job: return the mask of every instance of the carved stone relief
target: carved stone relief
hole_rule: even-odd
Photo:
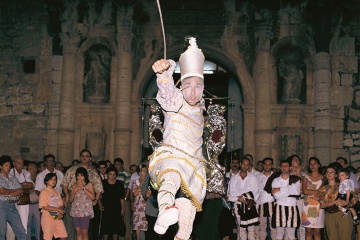
[[[287,158],[287,157],[295,154],[299,156],[302,156],[303,154],[302,150],[303,148],[300,135],[283,135],[282,138],[281,155],[281,159],[283,159]]]
[[[298,47],[290,45],[287,45],[281,48],[277,54],[277,62],[278,84],[278,103],[283,104],[296,104],[305,103],[305,99],[306,67],[302,50]]]
[[[106,46],[99,44],[97,44],[90,47],[85,53],[84,59],[85,59],[84,75],[83,84],[83,101],[86,103],[95,103],[93,104],[102,103],[109,103],[110,95],[110,79],[111,61],[112,55],[110,50]]]

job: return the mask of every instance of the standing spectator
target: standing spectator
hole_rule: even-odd
[[[124,163],[123,159],[119,158],[115,158],[117,159],[114,159],[114,164],[117,170],[117,173],[116,180],[121,182],[124,186],[125,190],[125,214],[124,219],[126,226],[130,226],[130,230],[127,233],[127,237],[130,237],[131,233],[132,233],[131,216],[131,205],[130,198],[129,194],[131,186],[129,186],[130,181],[131,177],[130,173],[124,168]]]
[[[287,235],[288,239],[295,239],[295,232],[296,228],[300,226],[300,216],[298,208],[296,204],[296,199],[300,194],[300,186],[301,182],[300,177],[294,175],[290,175],[291,161],[288,159],[280,161],[280,173],[275,174],[275,173],[271,176],[266,184],[265,189],[268,193],[272,193],[276,201],[275,208],[272,219],[272,227],[276,229],[276,239],[282,239],[286,230]],[[292,214],[285,214],[290,213]]]
[[[99,207],[102,212],[101,234],[103,234],[104,240],[113,239],[117,240],[120,232],[120,227],[122,219],[125,213],[125,205],[124,201],[125,191],[124,187],[122,183],[116,180],[117,170],[115,167],[108,167],[106,170],[107,175],[107,179],[102,181],[104,187],[104,191],[101,199],[99,202]]]
[[[65,240],[67,236],[66,230],[62,219],[65,213],[62,199],[59,192],[55,188],[57,180],[57,175],[54,173],[48,173],[44,178],[44,183],[46,186],[41,192],[39,198],[39,206],[41,209],[42,214],[41,219],[41,223],[43,232],[43,236],[44,240],[50,240],[54,238],[52,237],[59,238]]]
[[[117,173],[116,180],[121,182],[124,186],[125,190],[125,200],[128,199],[129,193],[129,185],[131,177],[130,173],[126,170],[124,168],[124,163],[123,159],[119,158],[116,158],[114,161],[114,166],[116,167],[117,171]]]
[[[145,176],[147,172],[147,168],[145,164],[140,164],[139,171],[139,178],[132,182],[131,191],[134,196],[134,202],[133,223],[133,228],[136,232],[136,236],[137,240],[144,239],[142,238],[141,237],[141,231],[143,232],[147,231],[148,224],[146,218],[145,214],[146,202],[143,197],[141,193],[141,188],[144,183]]]
[[[263,170],[263,161],[258,161],[256,165],[256,170],[260,172],[263,172],[264,168]]]
[[[1,170],[0,179],[0,207],[1,211],[0,218],[0,239],[5,239],[6,233],[6,226],[8,222],[13,230],[17,239],[18,240],[26,240],[26,233],[24,228],[21,222],[20,216],[16,207],[16,202],[18,201],[19,195],[23,194],[23,189],[17,178],[9,174],[11,166],[11,157],[6,155],[0,156],[0,172]]]
[[[64,173],[64,167],[62,163],[60,162],[56,162],[55,165],[55,169],[56,169],[61,172]]]
[[[319,174],[319,169],[321,166],[319,159],[315,157],[310,157],[308,164],[309,165],[308,172],[303,178],[302,183],[303,187],[302,187],[304,195],[304,204],[302,214],[302,224],[305,228],[306,234],[306,240],[312,240],[314,235],[314,240],[321,240],[321,230],[324,226],[325,213],[323,209],[321,209],[319,199],[319,195],[318,191],[322,184],[323,175]]]
[[[68,169],[61,184],[63,188],[63,190],[65,197],[64,205],[66,206],[66,212],[64,220],[65,225],[68,235],[68,239],[71,240],[75,239],[75,234],[73,221],[70,215],[72,205],[69,201],[69,197],[74,186],[76,186],[76,174],[75,176],[76,171],[80,166],[86,169],[89,177],[89,181],[93,184],[95,192],[95,199],[91,204],[96,205],[100,198],[102,191],[103,193],[103,188],[100,177],[96,170],[91,166],[92,156],[89,150],[83,149],[80,154],[81,163],[74,165]]]
[[[94,214],[94,218],[90,220],[90,227],[91,233],[90,237],[93,239],[98,239],[100,234],[99,229],[101,221],[100,216],[101,218],[100,205],[99,207],[100,199],[99,202],[95,205],[93,207]],[[107,179],[107,176],[106,171],[107,167],[105,161],[99,161],[97,165],[97,168],[100,178],[102,181]]]
[[[234,218],[232,214],[232,209],[231,202],[227,199],[223,199],[223,208],[220,217],[219,228],[219,232],[220,238],[224,238],[224,240],[229,240],[230,236],[233,235],[233,228],[235,224],[235,222]],[[231,168],[229,172],[227,172],[225,177],[226,183],[226,187],[228,193],[228,184],[232,176],[235,175],[239,174],[239,167],[240,163],[239,159],[235,158],[231,162],[230,166]]]
[[[80,161],[78,159],[74,159],[72,162],[71,166],[74,166],[80,164]]]
[[[31,236],[35,236],[37,240],[40,240],[40,220],[39,201],[39,197],[35,190],[35,188],[34,188],[30,190],[30,202],[31,200],[29,207],[29,217],[27,231],[28,240],[31,240]],[[35,184],[36,187],[36,179],[38,170],[36,164],[33,162],[29,162],[28,167],[28,171],[31,175],[31,179]]]
[[[49,173],[55,173],[57,177],[57,183],[55,189],[59,191],[60,195],[62,192],[61,181],[63,180],[64,176],[64,174],[60,171],[54,168],[55,160],[55,156],[51,154],[48,154],[43,157],[46,169],[44,170],[38,174],[36,180],[35,189],[39,195],[41,193],[39,192],[47,186],[44,184],[44,180],[45,176]]]
[[[339,187],[337,180],[338,169],[341,168],[341,164],[339,167],[332,163],[326,169],[326,180],[323,186],[319,190],[319,199],[321,207],[325,209],[325,226],[327,238],[329,240],[337,240],[341,239],[346,240],[350,240],[352,235],[353,225],[351,215],[349,214],[344,217],[342,213],[337,206],[345,207],[348,204],[343,200],[337,199]],[[351,201],[355,202],[359,199],[355,196]]]
[[[138,167],[134,164],[130,166],[130,172],[131,176],[129,184],[130,189],[132,185],[132,183],[136,180],[140,178]],[[134,203],[134,194],[129,194],[131,210],[130,213],[130,226],[132,230],[133,228],[133,221]],[[136,232],[134,231],[132,231],[132,238],[135,239],[136,237]],[[134,170],[131,168],[135,168],[132,166],[134,166],[136,167],[135,172],[131,173]]]
[[[107,175],[106,172],[107,166],[105,161],[99,161],[98,164],[98,170],[100,177],[102,181],[107,179]]]
[[[350,175],[349,179],[353,181],[354,190],[356,194],[359,194],[360,192],[360,190],[357,177],[352,170],[351,172],[350,170]],[[342,157],[338,157],[336,160],[336,162],[340,163],[343,169],[344,168],[348,168],[348,160],[346,158]]]
[[[38,173],[40,173],[44,170],[46,169],[46,165],[45,165],[44,161],[40,161],[38,162],[37,163]]]
[[[31,180],[31,176],[29,172],[27,170],[23,169],[24,163],[23,159],[20,157],[16,157],[14,161],[14,168],[11,169],[9,174],[10,174],[17,178],[23,188],[31,189],[35,186],[34,185],[33,181]],[[29,215],[29,206],[28,204],[26,205],[16,205],[16,207],[19,213],[21,220],[22,223],[25,229],[25,232],[27,232],[27,228]],[[8,225],[7,234],[7,240],[10,240],[15,239],[15,235],[10,225]]]
[[[89,180],[87,170],[82,167],[78,167],[75,174],[77,180],[75,186],[73,186],[72,191],[69,198],[69,202],[72,203],[72,208],[70,212],[70,216],[73,217],[74,226],[77,234],[77,238],[80,239],[85,240],[89,239],[88,234],[89,227],[90,223],[90,219],[94,217],[93,207],[92,203],[95,197],[94,189],[93,185]]]
[[[246,154],[245,153],[244,158],[247,158],[250,162],[249,168],[248,172],[253,174],[257,176],[258,174],[259,176],[260,172],[256,170],[253,166],[253,156],[250,154]]]
[[[105,162],[108,168],[109,167],[112,165],[112,164],[110,160],[105,160]]]
[[[269,178],[273,174],[272,170],[273,164],[273,158],[264,158],[262,165],[263,165],[263,172],[257,176],[258,184],[260,191],[259,198],[257,202],[257,206],[259,215],[259,222],[260,222],[258,235],[260,240],[264,240],[267,239],[267,227],[270,226],[271,235],[271,239],[275,239],[276,233],[276,229],[271,226],[271,221],[274,209],[275,203],[274,197],[269,193],[264,190],[265,185]]]
[[[135,173],[137,172],[137,168],[138,168],[136,164],[131,164],[129,170],[131,176]]]
[[[306,173],[303,170],[301,164],[301,160],[298,155],[293,155],[287,158],[291,161],[291,167],[290,174],[293,175],[299,176],[302,180]],[[304,205],[304,195],[302,189],[302,183],[300,186],[300,196],[298,197],[296,201],[299,212],[300,213],[302,213],[302,209]],[[297,236],[299,240],[304,240],[305,238],[305,227],[300,224],[299,228],[297,230]],[[300,214],[300,221],[302,221],[302,215]]]
[[[228,192],[229,197],[230,201],[234,203],[234,207],[233,211],[237,221],[238,239],[255,239],[256,236],[255,231],[255,226],[259,225],[259,216],[256,210],[256,202],[259,196],[259,191],[256,176],[249,172],[250,160],[244,157],[241,161],[240,172],[237,174],[232,176],[229,183]]]

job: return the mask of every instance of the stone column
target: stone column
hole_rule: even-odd
[[[118,49],[117,56],[118,60],[117,73],[116,94],[115,113],[115,124],[114,135],[115,139],[114,148],[114,157],[120,157],[125,161],[125,168],[129,168],[130,158],[131,128],[131,97],[132,75],[132,61],[131,42],[132,38],[131,27],[132,29],[131,17],[128,17],[123,8],[118,13],[118,30],[117,37]]]
[[[255,128],[255,106],[252,104],[242,104],[244,123],[243,121],[244,129],[244,143],[243,141],[244,148],[243,153],[246,154],[252,154],[255,158],[255,140],[254,136]]]
[[[271,32],[259,32],[255,34],[258,39],[259,44],[257,48],[256,55],[256,60],[254,66],[255,99],[255,158],[254,162],[261,160],[266,157],[272,157],[271,141],[272,137],[271,114],[271,86],[270,82],[271,76],[271,63],[270,46],[270,42]]]
[[[315,156],[317,157],[325,164],[332,162],[331,153],[331,141],[332,137],[331,124],[331,86],[330,57],[329,53],[323,52],[315,53],[314,72],[314,114],[315,118],[314,123],[314,144]]]
[[[60,98],[59,113],[58,143],[58,153],[57,160],[60,161],[65,165],[70,165],[74,157],[74,153],[75,111],[75,93],[77,52],[78,48],[77,48],[79,40],[77,36],[70,33],[64,31],[62,36],[63,50],[62,69],[61,88]]]
[[[130,156],[131,163],[139,164],[142,159],[141,160],[142,155],[141,148],[141,141],[142,127],[141,122],[142,110],[141,106],[140,101],[139,101],[132,103],[131,127],[132,129],[131,137]]]

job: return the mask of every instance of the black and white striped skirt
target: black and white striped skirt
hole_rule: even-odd
[[[275,204],[275,209],[274,213],[272,217],[272,228],[281,227],[287,227],[296,228],[300,226],[300,218],[299,211],[296,205],[294,206],[286,206]]]
[[[265,203],[258,206],[258,209],[259,217],[272,217],[274,209],[275,203],[273,202],[267,202],[269,203]]]
[[[259,225],[259,216],[257,212],[256,207],[255,205],[249,209],[247,208],[245,204],[234,204],[234,214],[237,220],[240,219],[240,222],[238,222],[238,226],[239,224],[241,228],[242,227],[246,228],[246,227],[254,225],[255,226]]]

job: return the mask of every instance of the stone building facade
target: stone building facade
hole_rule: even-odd
[[[164,56],[164,46],[156,1],[114,0],[57,0],[35,1],[6,0],[0,2],[0,135],[0,154],[20,155],[29,160],[40,160],[44,154],[51,153],[66,165],[79,156],[80,149],[87,148],[92,151],[95,160],[122,157],[128,167],[130,163],[138,163],[143,156],[141,144],[144,132],[142,126],[143,109],[141,100],[154,78],[151,68],[152,63]],[[207,59],[223,67],[236,82],[241,92],[242,132],[231,133],[242,141],[241,152],[253,154],[257,160],[271,156],[277,161],[296,152],[303,160],[316,155],[325,165],[339,156],[347,157],[355,165],[360,159],[360,90],[359,67],[360,7],[358,1],[323,1],[287,0],[265,1],[215,0],[183,1],[167,0],[161,1],[166,35],[167,57],[177,60],[183,49],[183,40],[186,35],[195,36]]]

